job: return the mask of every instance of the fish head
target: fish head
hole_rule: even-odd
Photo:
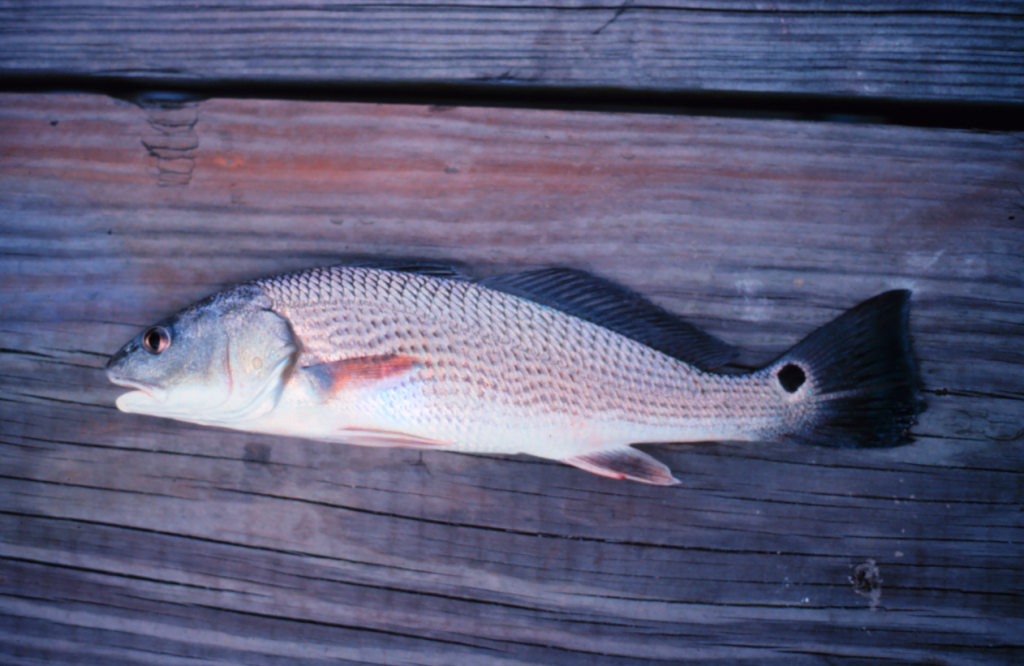
[[[236,426],[245,420],[257,417],[273,409],[296,359],[299,346],[286,319],[271,310],[269,302],[256,287],[242,287],[210,297],[144,330],[120,349],[110,360],[106,368],[107,377],[115,384],[136,389],[119,397],[115,403],[121,411],[159,416],[203,424]]]

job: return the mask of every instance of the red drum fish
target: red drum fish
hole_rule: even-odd
[[[105,371],[113,383],[134,389],[116,400],[120,410],[239,430],[357,445],[415,447],[471,453],[525,454],[557,460],[600,475],[662,485],[678,484],[668,467],[631,444],[729,440],[771,441],[786,440],[838,447],[886,447],[903,443],[923,404],[908,332],[909,291],[889,291],[866,301],[815,332],[766,367],[743,375],[715,372],[736,355],[734,349],[625,288],[575,269],[548,269],[474,280],[452,269],[428,263],[379,262],[372,264],[316,268],[253,281],[214,295],[141,332],[112,357]]]

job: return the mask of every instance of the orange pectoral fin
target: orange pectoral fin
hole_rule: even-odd
[[[327,399],[349,389],[371,388],[383,382],[398,378],[421,365],[413,356],[394,354],[381,355],[351,358],[302,368],[303,372],[308,373],[323,398]]]

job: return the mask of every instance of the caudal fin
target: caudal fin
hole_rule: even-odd
[[[889,447],[912,441],[908,433],[925,404],[917,395],[921,386],[908,332],[910,291],[896,290],[881,294],[855,307],[810,335],[768,368],[785,391],[793,395],[803,386],[807,394],[807,407],[802,418],[791,421],[792,426],[776,434],[779,438],[819,445],[848,448]]]

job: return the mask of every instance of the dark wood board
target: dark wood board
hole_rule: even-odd
[[[1024,659],[1024,484],[1024,345],[1024,141],[1020,135],[822,123],[513,110],[215,100],[178,108],[143,108],[101,97],[4,95],[0,97],[0,658],[4,664],[431,664],[852,663],[1011,664]],[[671,489],[614,481],[541,459],[360,448],[233,432],[120,413],[102,369],[109,355],[141,328],[216,290],[259,275],[324,264],[357,254],[454,260],[477,276],[553,264],[585,269],[627,285],[744,350],[743,363],[764,363],[853,304],[889,288],[913,289],[911,325],[929,404],[908,446],[871,452],[737,442],[648,448],[683,480]]]
[[[274,0],[189,4],[131,0],[38,0],[0,3],[0,76],[29,75],[105,77],[142,81],[153,86],[211,84],[252,85],[454,84],[661,91],[802,94],[899,100],[1024,102],[1024,63],[1020,49],[1024,20],[1018,1],[957,2],[823,2],[819,0],[783,2],[643,2],[611,0],[549,3],[439,2],[302,3]]]

